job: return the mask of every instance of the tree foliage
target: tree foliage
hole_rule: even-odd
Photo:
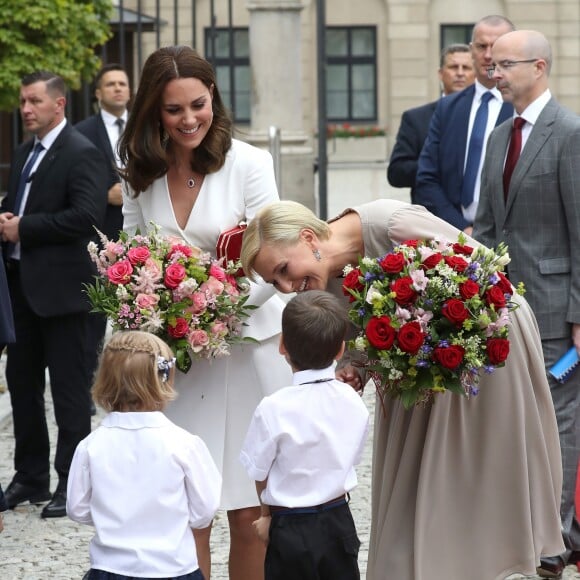
[[[0,0],[0,110],[10,111],[18,105],[20,82],[23,75],[39,70],[49,70],[62,76],[70,88],[78,89],[82,80],[92,79],[100,64],[100,60],[94,51],[95,47],[104,44],[111,35],[109,23],[112,7],[112,0],[34,0],[30,2],[19,0]]]

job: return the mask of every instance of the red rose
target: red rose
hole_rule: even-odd
[[[464,302],[462,300],[451,298],[444,303],[442,309],[442,314],[457,327],[461,327],[463,322],[470,316],[469,312],[465,306]]]
[[[511,283],[505,275],[501,272],[497,272],[499,279],[497,285],[505,295],[506,294],[512,297],[513,291]]]
[[[397,252],[395,253],[391,253],[386,255],[379,263],[384,272],[391,273],[397,273],[401,272],[406,264],[406,259],[402,252]]]
[[[174,325],[168,324],[167,331],[170,336],[177,339],[183,337],[187,334],[188,330],[188,325],[187,321],[183,318],[177,318]]]
[[[433,351],[433,359],[442,366],[449,369],[454,369],[458,367],[463,360],[465,349],[458,345],[451,345],[447,347],[436,347]]]
[[[361,273],[360,269],[357,268],[350,271],[344,279],[343,284],[342,290],[344,295],[348,297],[350,302],[353,302],[356,298],[348,291],[351,290],[359,292],[364,289],[364,285],[360,281]]]
[[[462,245],[458,243],[453,243],[452,247],[455,253],[458,254],[467,255],[467,256],[471,255],[474,249],[473,247],[465,245]]]
[[[494,306],[496,310],[506,307],[506,299],[504,294],[500,287],[496,285],[497,286],[493,286],[486,291],[485,296],[486,303],[490,306]]]
[[[434,253],[427,257],[422,263],[424,267],[428,270],[432,269],[443,260],[443,256],[439,253]]]
[[[504,362],[507,358],[509,354],[510,346],[509,340],[504,338],[491,338],[487,340],[486,347],[486,351],[490,361],[494,365],[498,365]]]
[[[133,268],[131,264],[128,260],[122,260],[108,267],[106,273],[109,280],[112,284],[119,285],[128,283],[133,272]]]
[[[410,247],[416,248],[418,245],[418,240],[413,239],[409,240],[403,241],[401,245],[404,245]]]
[[[459,292],[461,296],[464,300],[467,300],[477,295],[478,295],[480,289],[479,284],[472,280],[469,279],[459,285]]]
[[[408,322],[400,327],[397,338],[400,349],[410,354],[416,354],[421,346],[423,345],[425,336],[421,329],[419,322]]]
[[[186,275],[186,271],[184,266],[178,263],[175,263],[170,265],[166,268],[164,280],[165,285],[167,288],[174,289],[178,287],[180,283],[184,280]]]
[[[148,248],[144,246],[138,246],[140,247],[135,247],[128,250],[127,256],[131,264],[135,265],[143,263],[151,256],[150,252]]]
[[[465,259],[460,256],[445,256],[444,259],[447,265],[457,272],[464,272],[467,268],[469,264]]]
[[[174,244],[171,248],[167,254],[166,258],[171,259],[175,253],[179,252],[180,253],[187,257],[191,257],[193,254],[191,247],[181,244]]]
[[[381,350],[389,350],[392,346],[394,342],[396,332],[390,323],[391,321],[389,317],[385,316],[373,317],[369,320],[365,332],[370,344],[374,347]]]
[[[395,280],[391,285],[391,290],[396,293],[395,300],[399,305],[406,305],[415,301],[417,297],[416,291],[412,288],[413,282],[411,277],[406,276]]]

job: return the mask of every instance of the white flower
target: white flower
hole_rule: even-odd
[[[345,277],[355,268],[350,264],[348,264],[344,266],[343,271],[343,276]]]
[[[373,286],[371,286],[368,291],[365,300],[368,304],[374,305],[376,301],[380,301],[382,297],[382,293]]]

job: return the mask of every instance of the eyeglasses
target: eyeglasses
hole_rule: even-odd
[[[505,60],[498,63],[492,63],[490,67],[487,68],[487,75],[489,79],[492,79],[494,74],[496,70],[499,72],[509,70],[515,66],[519,64],[526,63],[532,63],[537,61],[540,59],[534,58],[535,59],[515,60]]]

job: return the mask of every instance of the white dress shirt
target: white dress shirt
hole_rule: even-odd
[[[488,117],[478,171],[474,187],[474,192],[473,201],[468,208],[462,208],[463,217],[470,222],[473,223],[477,209],[479,198],[481,182],[481,172],[485,156],[487,141],[490,134],[495,127],[503,102],[501,93],[495,86],[490,90],[476,80],[474,97],[472,102],[467,139],[467,145],[469,145],[469,142],[477,110],[481,102],[481,98],[484,92],[491,92],[493,96],[488,103]],[[465,152],[464,167],[467,161],[469,147],[467,146]]]
[[[67,513],[76,522],[94,525],[96,533],[90,544],[91,567],[127,576],[168,578],[187,574],[199,568],[191,528],[203,528],[209,525],[218,508],[221,489],[221,477],[203,441],[173,424],[162,412],[112,412],[105,416],[100,426],[79,443],[72,462],[68,480]]]
[[[353,489],[358,484],[354,466],[360,462],[369,426],[369,413],[359,395],[348,385],[334,379],[335,371],[333,366],[325,369],[296,372],[293,377],[294,386],[286,387],[263,399],[255,411],[239,458],[251,478],[257,481],[269,480],[261,498],[263,504],[291,507],[304,507],[322,504]],[[313,382],[321,379],[329,379],[323,382]]]
[[[116,124],[118,117],[102,109],[100,111],[101,117],[105,126],[107,133],[114,155],[117,167],[121,167],[121,164],[118,152],[118,142],[120,137],[119,126]],[[124,121],[124,126],[126,126],[128,115],[127,109],[120,118]]]
[[[526,107],[520,116],[527,122],[522,128],[522,140],[521,149],[523,152],[523,149],[539,116],[548,102],[552,97],[550,90],[548,88],[544,93]],[[514,112],[514,119],[518,114]],[[506,152],[506,158],[507,156],[507,150]]]

